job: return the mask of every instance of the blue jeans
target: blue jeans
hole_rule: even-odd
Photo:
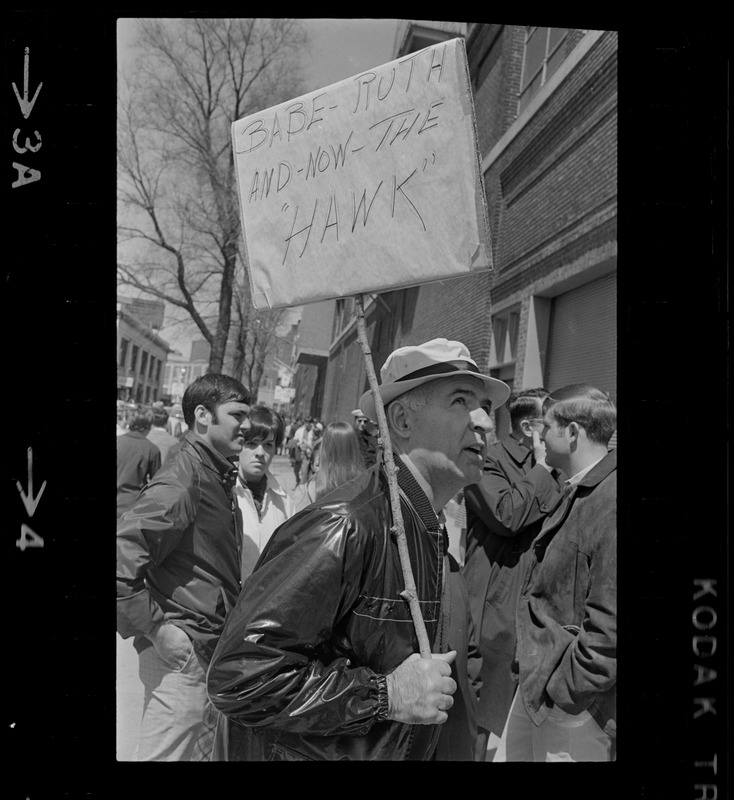
[[[185,664],[179,669],[171,668],[160,656],[152,645],[139,654],[140,677],[145,689],[143,712],[140,737],[135,756],[135,761],[212,761],[212,749],[218,714],[209,701],[206,690],[206,663],[201,661],[193,647]]]

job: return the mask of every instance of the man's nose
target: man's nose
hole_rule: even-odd
[[[471,414],[472,428],[481,430],[486,434],[490,432],[494,429],[494,424],[490,415],[482,408],[476,408]]]

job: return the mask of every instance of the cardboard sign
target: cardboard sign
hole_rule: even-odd
[[[406,56],[327,87],[232,123],[232,136],[246,256],[255,308],[276,308],[362,293],[383,291],[466,274],[492,267],[487,210],[477,144],[473,102],[463,39],[452,39]]]

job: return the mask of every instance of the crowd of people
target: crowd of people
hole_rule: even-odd
[[[374,393],[364,392],[350,422],[284,417],[268,405],[254,403],[247,388],[229,376],[208,373],[187,386],[180,407],[118,410],[117,630],[135,643],[144,695],[137,761],[351,760],[610,761],[616,758],[616,448],[609,445],[616,429],[616,407],[607,393],[586,383],[513,392],[504,381],[482,374],[463,343],[436,339],[394,351],[381,368],[379,390],[388,430],[378,433]],[[418,625],[405,598],[406,550],[430,653],[421,650]],[[458,501],[466,514],[459,555],[448,546],[447,509]],[[274,455],[288,456],[296,485],[291,492],[271,472]],[[497,438],[492,415],[505,403],[510,415],[510,434]],[[401,531],[397,530],[394,502],[400,503]]]

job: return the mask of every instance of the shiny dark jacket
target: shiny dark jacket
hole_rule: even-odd
[[[562,496],[562,485],[552,472],[535,463],[533,452],[511,437],[488,448],[481,482],[466,487],[467,539],[464,574],[482,656],[482,682],[486,689],[481,695],[478,713],[478,725],[500,737],[516,690],[516,677],[512,672],[516,644],[515,623],[516,610],[532,543],[548,513],[557,505]]]
[[[187,431],[180,450],[160,469],[133,505],[117,523],[117,630],[123,638],[135,636],[135,646],[140,651],[150,644],[145,635],[163,620],[181,627],[192,640],[196,650],[208,662],[227,613],[233,607],[240,589],[240,533],[231,491],[238,470],[194,432]]]
[[[531,561],[518,605],[517,618],[520,689],[526,709],[537,726],[544,722],[553,704],[571,715],[587,709],[603,729],[613,737],[616,731],[617,507],[616,449],[593,467],[563,499],[552,515],[548,517],[533,545]]]
[[[230,760],[425,760],[434,753],[440,725],[406,725],[379,717],[386,710],[387,696],[382,677],[419,649],[407,602],[399,596],[405,584],[394,537],[386,476],[377,466],[323,497],[282,524],[269,540],[252,575],[246,580],[236,606],[228,618],[208,672],[208,691],[213,704],[230,719]],[[403,518],[417,592],[430,642],[436,637],[446,545],[430,503],[404,464],[398,473]]]

